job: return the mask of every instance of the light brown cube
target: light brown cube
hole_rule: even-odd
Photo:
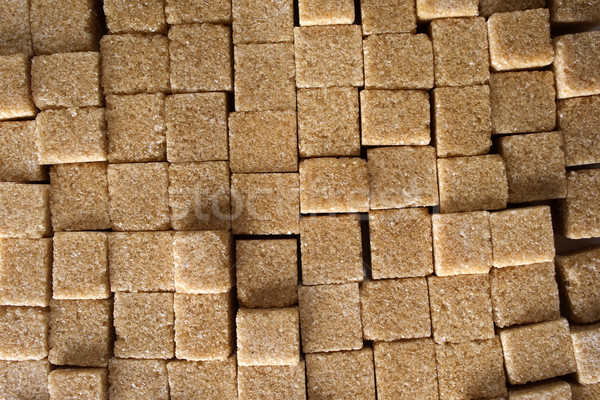
[[[342,156],[358,156],[360,151],[359,102],[358,89],[353,87],[337,88],[326,88],[299,89],[297,93],[298,119],[298,149],[300,158],[315,157]]]
[[[373,349],[365,348],[360,350],[310,354],[306,354],[307,393],[309,399],[330,398],[340,398],[340,396],[358,400],[375,400],[375,383],[373,359]]]
[[[155,94],[121,95],[112,95],[106,96],[106,118],[108,145],[108,159],[110,163],[129,162],[139,162],[166,161],[166,131],[165,108],[165,94],[157,93]]]
[[[433,92],[433,96],[435,116],[434,124],[435,128],[435,142],[438,157],[482,155],[488,153],[492,144],[491,139],[492,128],[491,119],[490,89],[486,84],[477,86],[436,88]]]
[[[0,120],[30,117],[34,117],[37,111],[31,97],[29,73],[30,69],[29,58],[23,54],[15,54],[13,55],[0,55]]]
[[[49,235],[51,231],[50,220],[50,214],[48,205],[49,191],[49,185],[18,184],[16,183],[0,183],[0,238],[39,238]]]
[[[600,21],[600,10],[595,3],[591,3],[585,0],[572,0],[567,2],[563,0],[550,0],[548,5],[551,13],[552,23],[563,24],[582,24],[595,23]]]
[[[429,95],[426,91],[408,90],[363,90],[360,95],[361,111],[361,127],[362,131],[361,142],[363,146],[412,145],[428,145],[430,141],[430,129],[431,125]]]
[[[600,384],[595,384],[583,385],[573,382],[568,382],[571,388],[572,394],[572,400],[593,400],[599,396],[600,396]]]
[[[440,18],[466,17],[478,15],[478,0],[455,0],[450,3],[445,0],[416,0],[416,6],[417,16],[419,21],[427,21]]]
[[[375,148],[367,150],[370,182],[370,209],[376,209],[433,206],[439,204],[436,166],[435,161],[435,148],[428,146],[408,146],[406,147],[393,147]]]
[[[173,257],[174,263],[173,270],[174,274],[175,290],[180,293],[219,293],[228,292],[234,285],[233,244],[233,239],[229,231],[207,231],[203,232],[176,232],[173,239]]]
[[[522,71],[516,72],[492,73],[490,77],[490,91],[492,130],[494,134],[503,134],[550,131],[555,128],[556,113],[554,75],[551,71]]]
[[[600,36],[600,32],[594,31],[559,36],[554,40],[555,60],[553,64],[553,68],[556,80],[557,98],[559,99],[600,94],[600,50],[597,45]]]
[[[55,232],[53,240],[53,254],[52,277],[53,299],[104,299],[109,297],[110,293],[108,262],[108,240],[105,232]]]
[[[167,28],[164,11],[165,0],[105,0],[103,6],[107,28],[110,33],[130,33],[134,32],[145,33],[165,33]]]
[[[51,284],[52,262],[52,239],[0,239],[0,305],[35,306],[46,307],[52,295]]]
[[[109,394],[109,398],[116,400],[141,399],[169,400],[169,393],[167,369],[167,362],[163,360],[120,359],[114,358],[110,360],[108,368]]]
[[[337,284],[363,280],[363,258],[360,218],[356,213],[347,215],[303,216],[300,221],[300,231],[302,270],[302,281],[303,285]]]
[[[173,240],[171,232],[111,232],[108,236],[110,283],[112,292],[126,291],[130,292],[157,291],[174,291],[173,264]]]
[[[113,230],[121,231],[164,230],[170,228],[170,217],[168,187],[168,163],[139,163],[137,164],[110,164],[108,168],[108,184],[110,199],[110,214]]]
[[[574,353],[577,366],[576,377],[577,381],[582,384],[591,384],[600,383],[600,324],[593,325],[571,326],[570,330],[574,349]]]
[[[114,352],[116,357],[124,358],[167,359],[174,357],[174,326],[173,293],[116,293],[114,297],[114,323],[116,338],[114,345]]]
[[[555,254],[553,231],[550,207],[546,206],[534,206],[530,207],[500,211],[491,214],[490,218],[493,252],[493,266],[502,267],[544,262],[553,261]]]
[[[36,125],[35,121],[6,121],[0,123],[0,181],[18,181],[22,182],[35,181],[42,181],[47,179],[47,172],[39,163],[36,142]]]
[[[48,377],[48,387],[50,400],[104,400],[108,398],[107,374],[106,369],[94,368],[75,369],[65,368],[61,368],[51,371]]]
[[[363,70],[362,33],[359,25],[336,25],[334,26],[318,26],[294,27],[294,40],[296,71],[296,86],[300,88],[342,86],[360,86],[364,85]]]
[[[556,257],[556,265],[557,277],[567,317],[572,321],[578,323],[589,323],[600,321],[600,247],[596,246],[582,249],[578,251],[560,255]]]
[[[230,293],[204,294],[184,294],[176,293],[174,298],[176,355],[177,359],[196,360],[226,360],[232,352],[235,346],[234,331],[234,312],[233,297]]]
[[[48,325],[48,317],[46,309],[30,307],[22,307],[0,306],[0,334],[2,337],[2,341],[0,345],[0,359],[9,361],[40,360],[48,355],[47,335]]]
[[[496,268],[492,269],[490,276],[494,321],[497,327],[506,327],[511,325],[533,323],[560,318],[560,305],[558,288],[555,277],[555,267],[553,261],[544,263],[533,264],[502,268]]]
[[[31,68],[31,83],[33,99],[37,107],[43,110],[60,107],[83,107],[102,106],[103,102],[100,85],[100,52],[79,52],[37,56],[32,59]]]
[[[120,35],[105,35],[100,41],[100,49],[102,57],[102,77],[101,82],[105,95],[116,94],[130,94],[168,92],[170,88],[169,79],[169,43],[167,37],[162,35],[118,34]]]
[[[300,186],[299,174],[293,173],[275,173],[273,174],[233,174],[231,179],[232,201],[232,229],[234,234],[268,235],[283,234],[299,234],[300,200],[299,196]]]
[[[74,164],[58,164],[50,167],[50,208],[53,231],[102,230],[111,228],[111,222],[109,212],[109,197],[107,171],[107,163],[78,163]]]
[[[239,308],[236,318],[237,355],[239,366],[258,365],[297,365],[300,361],[300,338],[298,309],[294,307],[277,309],[259,309]]]
[[[436,275],[441,276],[467,274],[487,274],[492,266],[492,251],[491,232],[488,211],[476,211],[475,212],[444,214],[436,214],[432,215],[433,244]]]
[[[299,21],[301,26],[317,25],[353,24],[355,17],[354,1],[350,0],[299,0],[298,4],[299,14]]]
[[[169,162],[210,161],[228,159],[227,125],[227,101],[225,93],[195,93],[193,94],[182,94],[167,96],[165,103],[165,108],[167,127],[167,157]]]
[[[563,319],[502,329],[500,333],[508,381],[512,384],[522,384],[551,378],[571,373],[576,371],[576,366],[573,347],[569,331],[569,325],[567,320]]]
[[[479,15],[483,16],[487,18],[496,13],[503,13],[507,12],[541,8],[545,7],[546,1],[544,0],[479,0]]]
[[[294,365],[243,366],[238,366],[238,400],[306,400],[305,362],[301,361]]]
[[[596,169],[586,169],[586,170],[567,171],[567,194],[566,198],[560,201],[558,209],[559,226],[560,232],[570,239],[580,239],[585,238],[600,237],[600,208],[596,207],[600,185],[600,170]]]
[[[547,382],[527,385],[513,388],[509,391],[509,400],[571,400],[572,398],[570,385],[563,381],[553,380]]]
[[[436,345],[436,359],[439,387],[439,399],[444,400],[470,398],[490,398],[496,396],[506,396],[507,392],[503,364],[502,348],[499,339],[496,337],[490,340],[477,341],[455,344]]]
[[[225,400],[237,398],[236,365],[236,360],[235,355],[223,360],[195,362],[189,361],[172,361],[167,364],[171,400],[206,399]]]
[[[48,387],[48,375],[50,371],[50,364],[46,359],[38,361],[30,361],[12,362],[0,361],[0,396],[9,399],[16,399],[21,398],[49,400]]]
[[[112,325],[111,321],[112,307],[111,300],[52,300],[50,304],[49,323],[49,342],[48,360],[55,365],[64,365],[88,367],[106,367],[111,356],[112,340]]]
[[[233,44],[261,43],[270,43],[293,42],[294,10],[292,0],[236,0],[231,2],[233,22]]]
[[[365,85],[366,89],[432,89],[434,82],[432,42],[425,34],[381,34],[369,36],[363,41],[364,53]]]
[[[411,0],[363,0],[360,4],[363,33],[366,35],[384,33],[415,33],[416,29],[416,17],[415,2]]]
[[[538,68],[551,64],[554,58],[554,52],[550,35],[549,9],[539,8],[533,10],[517,11],[494,14],[488,19],[489,47],[491,64],[495,70],[508,70]]]
[[[264,44],[252,44],[236,45],[234,51],[235,87],[235,107],[236,111],[296,110],[295,71],[296,67],[294,61],[294,45],[290,43],[266,43]]]
[[[557,101],[557,129],[563,132],[564,144],[564,149],[566,165],[571,166],[600,163],[600,145],[595,144],[600,130],[600,96],[587,96],[583,97],[571,98]]]
[[[435,349],[432,339],[422,339],[392,342],[375,342],[373,347],[377,390],[377,399],[382,400],[392,400],[400,398],[408,400],[438,400],[438,386],[435,355]]]
[[[399,278],[414,277],[430,275],[433,271],[431,219],[427,208],[409,208],[407,209],[373,210],[369,211],[369,224],[371,259],[371,273],[373,279]]]
[[[363,345],[363,341],[358,282],[338,285],[304,286],[299,286],[299,306],[302,349],[303,353],[310,353],[360,349]]]
[[[360,287],[361,310],[364,340],[387,341],[427,337],[431,336],[431,325],[427,282],[425,278],[407,278],[407,279],[373,281],[364,282]]]
[[[5,0],[0,6],[0,42],[0,54],[5,55],[21,53],[31,56],[33,52],[32,48],[31,33],[29,15],[29,0]]]
[[[260,240],[236,240],[236,281],[238,302],[244,307],[285,307],[297,304],[298,300],[298,260],[297,239],[264,239]]]
[[[166,19],[168,24],[173,25],[199,22],[228,23],[231,21],[231,0],[166,0],[165,9]]]

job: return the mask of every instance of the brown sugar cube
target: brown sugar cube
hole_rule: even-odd
[[[259,112],[237,112],[229,114],[229,143],[230,165],[232,173],[281,172],[298,172],[298,164],[296,112],[292,111],[261,111]]]
[[[369,173],[366,160],[356,157],[348,158],[315,158],[302,160],[300,164],[300,208],[303,213],[367,212],[369,208]]]
[[[407,209],[373,210],[369,211],[369,223],[371,258],[371,271],[373,279],[398,278],[425,276],[433,273],[431,217],[427,208],[409,208]]]
[[[557,320],[513,327],[500,330],[500,337],[502,345],[508,381],[512,384],[522,384],[551,378],[571,373],[576,371],[576,366],[573,347],[570,336],[568,322],[565,318]]]
[[[600,94],[600,49],[597,44],[600,39],[600,32],[595,31],[559,36],[554,40],[555,60],[553,65],[556,81],[557,98],[559,99]]]
[[[64,365],[88,367],[106,367],[111,356],[112,332],[111,316],[112,307],[111,300],[52,300],[50,304],[49,325],[49,345],[48,360],[55,365]]]
[[[75,164],[58,164],[50,167],[50,208],[53,230],[58,231],[89,230],[102,230],[111,228],[109,212],[109,202],[107,168],[107,163],[77,163]]]
[[[114,300],[114,323],[116,338],[114,345],[115,356],[120,358],[167,359],[174,357],[174,326],[173,293],[115,293]]]
[[[509,400],[571,400],[571,389],[568,383],[561,381],[549,381],[543,383],[533,384],[511,388],[509,391]]]
[[[493,253],[493,266],[502,267],[544,262],[553,261],[555,254],[553,231],[550,207],[546,206],[534,206],[523,208],[507,210],[492,213],[490,217]]]
[[[560,255],[556,257],[556,265],[557,277],[567,317],[572,321],[578,323],[589,323],[600,321],[600,247],[590,247],[574,252]]]
[[[107,28],[110,33],[130,33],[134,32],[145,33],[165,33],[167,28],[164,12],[164,0],[105,0],[103,6]]]
[[[144,291],[174,291],[173,264],[173,240],[171,232],[116,232],[108,234],[108,249],[111,292],[126,291],[133,292]]]
[[[294,13],[292,0],[235,0],[231,2],[233,22],[232,26],[233,32],[233,44],[261,43],[270,43],[293,42]]]
[[[435,116],[434,124],[435,128],[435,142],[438,157],[482,155],[488,153],[492,144],[491,139],[491,115],[490,92],[489,86],[484,85],[465,87],[452,87],[436,88],[433,92],[433,96]]]
[[[596,145],[599,130],[600,132],[600,96],[587,96],[583,97],[571,98],[557,101],[557,129],[563,132],[565,160],[567,166],[574,166],[600,163],[600,145]]]
[[[87,107],[85,108],[72,108],[60,110],[47,110],[39,113],[36,120],[36,142],[38,150],[39,164],[80,163],[103,161],[107,160],[105,117],[105,108]]]
[[[112,95],[106,96],[106,110],[105,115],[106,119],[108,143],[108,159],[110,163],[129,162],[139,162],[166,161],[166,131],[165,108],[165,94],[157,93],[155,94],[121,95]]]
[[[213,230],[230,229],[231,224],[230,217],[230,172],[228,162],[220,161],[214,162],[192,163],[170,163],[169,168],[169,204],[171,211],[171,224],[174,230]]]
[[[503,364],[502,348],[499,339],[496,337],[489,340],[477,341],[455,344],[448,343],[436,346],[436,362],[439,386],[439,398],[443,400],[471,398],[489,398],[493,396],[506,396],[507,392]]]
[[[36,122],[32,120],[30,121],[8,121],[0,122],[0,181],[13,181],[17,182],[42,181],[47,179],[47,172],[39,163],[36,144]]]
[[[347,215],[330,215],[302,217],[300,221],[300,231],[302,270],[302,284],[307,285],[314,285],[344,283],[363,280],[363,258],[360,219],[356,213]]]
[[[296,104],[294,48],[293,43],[266,43],[264,44],[252,44],[236,45],[234,51],[235,87],[235,111],[296,110]]]
[[[65,368],[61,368],[51,371],[48,377],[48,387],[50,400],[103,400],[108,399],[107,374],[106,369],[94,368],[75,369]]]
[[[416,17],[415,2],[411,0],[365,0],[360,3],[363,33],[366,35],[384,33],[415,33],[416,29]]]
[[[298,119],[298,149],[300,158],[315,157],[342,156],[360,156],[359,98],[358,89],[353,87],[339,88],[326,88],[299,89],[297,93]]]
[[[237,357],[239,366],[254,365],[297,365],[300,361],[299,317],[297,307],[276,309],[259,309],[239,308],[236,318],[237,336]]]
[[[300,88],[342,86],[360,86],[364,85],[363,70],[362,35],[360,26],[354,25],[337,25],[333,26],[294,27],[294,40],[296,71],[296,86]]]
[[[587,170],[567,171],[567,197],[559,202],[558,215],[560,223],[560,232],[570,239],[580,239],[585,238],[600,237],[600,209],[596,206],[600,189],[600,170],[596,169],[591,169]]]
[[[430,141],[430,112],[429,95],[427,91],[407,90],[364,90],[360,92],[361,115],[361,126],[362,132],[361,141],[363,146],[410,145],[428,145]]]
[[[299,305],[302,346],[302,352],[309,353],[360,349],[363,345],[362,326],[360,312],[359,290],[358,282],[338,285],[304,286],[299,286]]]
[[[494,134],[522,133],[531,132],[549,131],[555,129],[556,111],[554,81],[554,74],[550,71],[523,71],[517,72],[492,73],[490,77],[490,92],[492,128]]]
[[[378,400],[392,400],[400,398],[408,400],[438,400],[438,385],[435,358],[435,349],[432,339],[407,340],[394,342],[375,342],[373,346],[376,378],[377,396]]]
[[[487,83],[490,76],[489,66],[488,36],[485,18],[480,17],[462,18],[436,19],[430,23],[430,34],[433,45],[433,55],[435,70],[435,86],[463,86]],[[420,9],[417,1],[417,13]]]
[[[108,169],[108,184],[110,199],[110,215],[113,229],[118,231],[139,230],[167,230],[170,226],[170,216],[168,190],[168,163],[139,163],[137,164],[109,164]]]
[[[559,198],[564,198],[567,194],[567,188],[563,136],[562,132],[548,132],[542,133],[501,137],[498,141],[499,152],[505,163],[509,189],[509,202],[518,203]]]
[[[176,293],[174,300],[176,357],[180,359],[195,360],[225,360],[232,352],[235,346],[234,331],[234,314],[233,297],[230,293],[204,294],[184,294]]]
[[[427,21],[440,18],[466,17],[478,15],[478,0],[456,0],[448,3],[446,0],[416,0],[416,8],[417,16],[419,21]]]
[[[373,351],[370,347],[354,351],[346,351],[326,353],[306,354],[307,391],[309,399],[321,399],[346,398],[358,400],[375,400],[375,383],[373,359]]]
[[[548,5],[550,9],[552,23],[563,24],[578,24],[595,23],[600,21],[600,9],[595,2],[591,2],[583,0],[573,0],[569,1],[559,0],[550,0]]]
[[[392,147],[367,149],[370,183],[370,209],[376,209],[433,206],[439,204],[437,177],[435,159],[435,148],[428,146],[413,146],[409,147]]]
[[[487,18],[496,13],[503,13],[507,12],[541,8],[545,7],[546,1],[544,0],[479,0],[479,15]]]
[[[53,299],[101,299],[108,298],[110,294],[108,264],[108,240],[105,232],[54,232],[53,245],[54,250],[52,272]]]
[[[492,304],[490,294],[490,282],[488,274],[476,274],[472,275],[461,275],[442,277],[432,276],[428,277],[429,294],[434,341],[438,343],[451,342],[456,343],[478,340],[490,339],[494,337],[494,327],[492,313]]]
[[[237,385],[236,378],[237,372],[235,355],[221,361],[203,361],[199,362],[185,361],[170,361],[167,366],[170,390],[170,399],[175,400],[202,399],[227,400],[237,398]]]
[[[365,85],[366,89],[431,89],[434,83],[433,70],[433,57],[431,40],[424,34],[381,34],[369,36],[363,41],[364,55]]]
[[[0,239],[0,305],[35,306],[46,307],[52,294],[51,290],[52,256],[52,239]]]
[[[12,361],[33,360],[40,360],[48,355],[47,339],[48,319],[47,312],[44,308],[0,306],[0,334],[2,337],[2,341],[0,345],[0,359]]]
[[[350,0],[299,0],[298,4],[299,14],[299,21],[301,26],[319,25],[353,24],[355,17],[355,12],[354,3]]]
[[[10,183],[0,183],[0,238],[14,237],[19,238],[38,238],[49,235],[51,231],[50,222],[50,214],[48,205],[49,191],[49,185],[41,185]]]
[[[494,321],[497,327],[505,327],[516,324],[524,324],[556,319],[560,318],[559,292],[555,277],[555,267],[553,262],[492,269],[490,276]]]
[[[268,235],[283,234],[299,234],[300,202],[299,194],[300,188],[299,174],[293,173],[280,174],[233,174],[231,179],[232,201],[232,229],[234,234]]]
[[[166,36],[155,34],[151,35],[121,34],[119,35],[105,35],[100,41],[100,49],[102,57],[102,77],[101,82],[105,95],[114,94],[134,94],[145,93],[168,92],[170,88],[169,81],[169,43]]]
[[[572,400],[592,400],[597,399],[600,394],[600,384],[595,384],[583,385],[573,382],[568,382],[571,388],[572,394]]]
[[[468,274],[487,274],[492,266],[492,248],[489,213],[485,211],[477,211],[473,212],[432,215],[433,245],[436,275],[441,276]]]
[[[591,384],[600,383],[600,324],[593,325],[571,326],[570,330],[574,349],[574,353],[577,366],[576,377],[577,381],[581,384]]]
[[[0,55],[0,120],[30,117],[34,117],[37,111],[31,97],[29,73],[30,69],[29,58],[23,54],[15,54],[13,55]]]
[[[270,239],[265,240],[236,240],[236,276],[237,296],[239,304],[244,307],[288,307],[298,303],[298,262],[297,239]]]
[[[171,25],[183,24],[199,22],[226,23],[231,22],[231,0],[165,0],[165,11],[167,23]]]
[[[0,361],[0,396],[7,399],[24,399],[49,400],[48,387],[48,375],[50,371],[50,364],[46,359],[38,361],[30,361],[12,362]]]
[[[270,400],[275,399],[284,400],[306,400],[306,395],[305,362],[301,361],[295,365],[242,366],[238,366],[238,376],[237,380],[238,388],[238,400]]]
[[[489,47],[491,64],[495,70],[509,70],[535,68],[543,67],[552,63],[554,56],[554,51],[550,35],[549,9],[539,8],[533,10],[517,11],[494,14],[488,20]]]
[[[233,250],[233,240],[230,231],[220,231],[192,232],[176,232],[173,241],[173,255],[174,265],[173,269],[175,286],[175,290],[180,293],[220,293],[229,291],[234,286]]]
[[[195,93],[193,94],[182,94],[167,96],[165,103],[165,108],[167,128],[166,138],[167,142],[167,157],[170,162],[228,160],[227,123],[227,101],[225,93]]]
[[[229,26],[208,24],[179,25],[173,26],[169,29],[170,76],[171,88],[173,92],[223,91],[232,91],[231,29]]]
[[[115,400],[142,399],[169,400],[169,393],[167,369],[167,362],[163,360],[118,359],[114,358],[109,361],[108,371],[109,391],[109,398]]]
[[[361,310],[364,340],[388,341],[426,337],[431,336],[431,327],[428,292],[426,279],[421,277],[392,280],[370,281],[362,283],[360,290]]]
[[[31,33],[29,15],[29,0],[5,0],[0,5],[0,54],[5,55],[21,53],[31,56],[33,52],[32,48]]]
[[[508,200],[508,184],[504,162],[498,154],[477,156],[438,159],[437,164],[440,198],[440,212],[447,213],[501,209],[506,208]]]

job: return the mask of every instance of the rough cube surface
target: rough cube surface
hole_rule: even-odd
[[[235,354],[227,359],[216,361],[204,361],[200,362],[184,361],[172,361],[168,363],[168,373],[170,394],[170,398],[174,400],[201,399],[237,399],[236,364]]]
[[[559,100],[557,103],[557,128],[563,133],[564,139],[564,143],[565,161],[567,166],[573,166],[589,164],[600,163],[600,145],[595,144],[597,139],[600,128],[600,96],[588,96]]]
[[[44,308],[0,306],[0,333],[2,337],[2,342],[0,345],[0,359],[12,361],[35,360],[39,360],[47,356],[48,352],[47,340],[48,320],[47,312]]]
[[[443,0],[417,0],[416,5],[417,15],[419,20],[424,21],[440,18],[444,18],[470,16],[474,16],[478,15],[478,0],[457,0],[450,2]]]
[[[105,0],[103,6],[107,27],[110,33],[128,33],[132,32],[149,33],[159,32],[164,33],[167,29],[164,12],[164,0]]]
[[[571,338],[573,343],[575,359],[577,366],[576,378],[579,383],[584,384],[591,384],[600,383],[600,324],[577,326],[571,326]]]
[[[14,237],[23,238],[38,238],[49,235],[51,231],[50,220],[50,214],[48,205],[49,199],[49,185],[39,185],[8,183],[0,183],[0,238]]]
[[[560,223],[561,232],[567,237],[573,239],[600,237],[600,209],[594,206],[597,201],[598,188],[600,188],[600,170],[594,169],[567,172],[567,197],[559,202],[559,211],[558,215]]]
[[[479,14],[487,18],[496,13],[500,13],[530,9],[542,8],[546,5],[546,0],[479,0]]]
[[[301,26],[312,25],[323,25],[346,24],[353,24],[355,15],[354,3],[350,0],[299,0],[298,4],[299,12],[299,21]]]
[[[301,361],[294,365],[243,366],[238,367],[238,396],[239,400],[306,400],[306,395],[305,362]]]
[[[415,2],[411,0],[364,0],[360,3],[363,33],[366,35],[382,33],[414,33],[416,30],[416,17]]]
[[[600,94],[600,47],[597,45],[600,38],[600,32],[595,31],[559,36],[554,40],[555,58],[553,69],[556,75],[556,80],[557,98],[561,99],[566,98]]]
[[[17,399],[21,398],[45,400],[49,400],[48,387],[48,376],[50,372],[50,363],[46,360],[30,361],[12,362],[0,361],[0,395],[5,398],[10,399]]]
[[[268,43],[293,42],[294,11],[292,0],[264,0],[260,1],[250,0],[232,0],[233,38],[233,44],[258,43]]]
[[[21,53],[32,56],[32,48],[31,33],[29,15],[29,0],[7,0],[2,3],[0,10],[0,15],[3,15],[0,19],[0,54],[4,55]]]
[[[600,394],[600,384],[595,384],[583,385],[572,382],[569,383],[572,393],[572,400],[584,400],[593,399],[597,398]]]
[[[29,73],[30,69],[28,56],[21,54],[15,54],[13,55],[0,55],[0,93],[0,120],[29,117],[34,117],[36,114],[36,109],[31,97]]]
[[[166,19],[169,24],[183,24],[197,22],[226,23],[231,21],[231,0],[166,0],[165,9]]]
[[[136,398],[143,399],[169,400],[169,392],[167,370],[167,362],[163,360],[154,360],[122,359],[112,358],[109,363],[108,370],[109,392],[109,399],[124,400]]]
[[[40,181],[47,179],[47,174],[45,170],[39,163],[37,152],[36,139],[36,125],[35,121],[6,121],[0,123],[0,181],[13,181],[17,182]]]
[[[563,381],[550,381],[546,383],[531,384],[522,387],[512,388],[509,392],[509,400],[572,400],[571,389],[569,384]]]
[[[569,1],[559,0],[551,0],[548,5],[551,11],[552,22],[561,24],[584,23],[594,23],[600,21],[600,9],[594,5],[596,3],[590,3],[585,0],[573,0]]]
[[[61,368],[52,371],[48,377],[48,388],[51,400],[56,400],[60,399],[67,400],[103,400],[108,398],[107,377],[107,373],[105,369],[88,368],[80,369]]]

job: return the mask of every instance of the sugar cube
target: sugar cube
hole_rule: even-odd
[[[299,400],[306,400],[306,395],[305,362],[301,360],[298,364],[290,365],[238,366],[238,400],[270,400],[274,399]]]
[[[227,400],[237,398],[237,385],[236,378],[237,372],[235,355],[226,359],[217,361],[203,361],[199,362],[187,361],[172,361],[167,364],[169,381],[170,397],[173,400],[204,399]]]
[[[130,33],[134,32],[145,33],[165,33],[167,28],[164,11],[164,0],[105,0],[103,6],[107,28],[110,33]]]
[[[483,16],[487,18],[496,13],[500,13],[530,9],[545,8],[546,0],[479,0],[479,15]]]
[[[165,11],[167,23],[171,25],[199,22],[226,23],[231,21],[231,0],[166,0]]]
[[[583,97],[571,98],[557,101],[557,129],[563,132],[565,160],[567,166],[576,166],[580,165],[600,163],[600,145],[595,145],[600,127],[600,96],[587,96]]]
[[[114,358],[110,360],[108,368],[109,394],[109,399],[120,400],[136,399],[145,400],[169,400],[169,391],[167,369],[167,362],[163,360],[118,359]]]
[[[584,384],[591,384],[600,383],[600,324],[593,325],[571,326],[570,330],[574,349],[575,360],[577,365],[576,378],[579,383]]]
[[[270,43],[293,42],[294,10],[294,5],[292,0],[235,0],[231,2],[233,25],[233,44],[260,43]]]
[[[95,368],[72,369],[70,368],[61,368],[51,371],[48,377],[48,387],[50,400],[104,400],[108,398],[107,373],[105,369]]]
[[[48,319],[47,312],[44,308],[30,307],[22,307],[0,306],[0,333],[2,337],[2,341],[0,345],[0,359],[12,361],[35,360],[40,360],[48,355],[47,335],[48,325]]]
[[[509,394],[509,400],[571,400],[571,389],[568,383],[556,380],[558,381],[550,381],[541,383],[515,387],[510,389]]]
[[[567,171],[567,195],[565,199],[560,200],[558,210],[559,226],[560,232],[570,239],[576,239],[600,237],[600,209],[596,207],[598,191],[600,190],[600,170],[596,169]]]
[[[41,185],[10,183],[0,183],[0,238],[14,237],[19,238],[38,238],[49,235],[51,231],[50,222],[50,214],[48,205],[49,191],[49,185]]]
[[[35,121],[2,121],[0,124],[0,181],[18,181],[22,182],[35,181],[42,181],[47,179],[47,172],[39,163],[36,142],[36,125]]]
[[[38,361],[30,361],[12,362],[0,361],[0,396],[9,399],[23,399],[21,398],[40,400],[49,400],[48,385],[48,376],[50,372],[50,363],[45,359]]]
[[[31,97],[29,72],[30,70],[29,58],[23,54],[14,54],[12,55],[0,55],[0,82],[3,82],[0,86],[0,120],[30,117],[35,117],[37,110]]]
[[[578,384],[574,382],[568,382],[571,388],[572,394],[572,400],[594,400],[600,396],[600,384],[594,384],[584,385]]]
[[[411,0],[363,0],[360,4],[361,17],[362,21],[362,28],[365,35],[384,33],[415,33],[416,29],[416,17],[415,2]]]
[[[597,44],[600,37],[600,32],[595,31],[559,36],[554,39],[555,60],[553,65],[556,81],[557,98],[559,99],[600,94],[600,49]]]
[[[455,0],[450,3],[444,0],[416,0],[416,6],[417,16],[420,21],[426,21],[438,18],[465,17],[478,15],[478,0]]]
[[[315,25],[353,24],[355,17],[354,1],[350,0],[299,0],[298,4],[299,14],[299,21],[301,26]]]
[[[597,23],[600,19],[600,10],[594,2],[590,3],[585,0],[572,0],[567,2],[562,0],[550,0],[548,5],[551,13],[551,22],[559,24],[576,24]]]
[[[5,0],[0,5],[0,54],[4,55],[22,53],[31,56],[33,51],[32,46],[29,12],[29,0]]]

